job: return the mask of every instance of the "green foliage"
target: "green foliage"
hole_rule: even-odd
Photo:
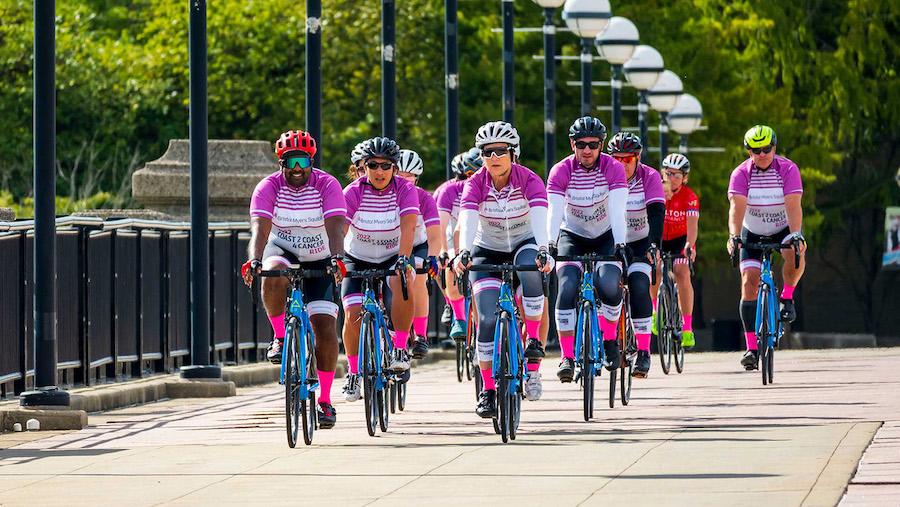
[[[92,196],[83,199],[75,200],[62,196],[57,196],[55,201],[56,211],[57,215],[66,215],[74,212],[93,209],[108,208],[114,208],[121,205],[114,196],[107,192],[100,192]],[[34,199],[31,197],[26,197],[18,201],[14,199],[11,193],[5,190],[0,190],[0,208],[11,208],[15,213],[17,219],[26,219],[33,218],[34,214]]]

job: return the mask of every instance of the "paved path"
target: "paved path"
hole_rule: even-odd
[[[393,416],[390,432],[370,439],[363,426],[362,403],[336,402],[339,419],[336,429],[317,432],[314,446],[289,449],[284,438],[281,390],[275,385],[239,391],[237,398],[170,401],[90,416],[91,426],[82,431],[56,434],[9,434],[0,436],[0,505],[246,505],[251,504],[426,505],[611,505],[766,505],[835,505],[841,498],[859,460],[882,421],[900,422],[900,349],[780,352],[776,359],[776,385],[762,387],[759,375],[738,371],[739,354],[692,354],[685,374],[664,376],[655,363],[649,379],[635,383],[632,405],[610,409],[601,403],[593,423],[582,423],[579,389],[555,382],[555,360],[546,360],[544,399],[524,404],[519,440],[503,446],[487,422],[475,417],[472,383],[457,384],[449,361],[417,368],[411,382],[407,412]]]

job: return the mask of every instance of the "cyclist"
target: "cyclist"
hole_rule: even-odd
[[[400,149],[396,142],[387,137],[376,137],[363,142],[361,163],[367,173],[344,188],[344,195],[347,202],[348,233],[345,240],[347,270],[353,271],[371,269],[392,269],[399,275],[389,277],[384,293],[385,306],[389,308],[394,330],[393,342],[395,348],[390,359],[389,369],[395,372],[407,372],[410,366],[407,346],[413,311],[414,295],[410,290],[408,300],[400,297],[400,276],[405,276],[411,286],[415,276],[410,258],[412,251],[419,206],[415,186],[396,175]],[[343,332],[344,345],[350,372],[343,390],[347,401],[357,401],[360,397],[358,362],[359,336],[362,299],[362,280],[348,278],[343,281],[341,290],[345,316]],[[392,292],[398,296],[390,298]]]
[[[660,250],[674,255],[673,270],[678,289],[679,306],[682,314],[682,333],[681,340],[683,348],[691,348],[696,344],[692,326],[692,313],[694,297],[688,260],[693,263],[696,257],[699,215],[699,198],[687,185],[691,164],[684,154],[673,153],[666,156],[662,163],[664,178],[671,194],[667,196],[665,222]],[[655,313],[660,279],[658,275],[656,285],[652,287],[653,308]],[[654,335],[655,333],[656,318],[652,319]]]
[[[304,284],[304,293],[316,344],[317,374],[321,388],[318,401],[317,416],[320,428],[332,428],[337,420],[330,396],[338,354],[336,319],[339,307],[333,302],[335,286],[346,272],[342,256],[344,252],[344,223],[347,205],[339,183],[334,177],[312,166],[317,147],[315,140],[305,131],[292,130],[283,133],[275,143],[275,151],[281,169],[261,180],[253,192],[250,205],[251,236],[248,249],[248,261],[242,266],[242,275],[246,285],[251,286],[253,276],[262,270],[282,269],[298,264],[303,268],[319,270],[331,267],[335,277]],[[286,278],[267,277],[262,279],[261,290],[263,303],[275,336],[267,352],[267,358],[274,363],[280,363],[285,332],[285,302],[289,284]]]
[[[436,277],[440,271],[436,255],[440,248],[440,220],[435,200],[429,192],[416,185],[420,214],[417,219],[413,251],[413,259],[417,269],[426,268],[430,276]],[[411,352],[413,358],[420,359],[426,356],[428,352],[427,332],[429,301],[428,290],[426,286],[427,277],[417,277],[410,292],[415,293],[414,300],[413,326],[414,336]],[[423,161],[414,150],[400,150],[398,165],[398,176],[415,185],[422,173],[424,169]]]
[[[740,363],[747,371],[758,368],[758,356],[756,333],[756,303],[761,267],[762,251],[744,247],[743,243],[768,242],[780,242],[785,245],[781,255],[789,256],[784,250],[796,248],[800,256],[800,266],[796,269],[793,262],[784,262],[782,273],[784,284],[780,299],[780,319],[789,323],[796,317],[792,295],[805,269],[805,240],[802,234],[802,213],[801,200],[803,189],[800,172],[796,164],[790,160],[776,154],[777,139],[773,128],[763,125],[755,125],[744,134],[744,145],[749,158],[732,171],[728,192],[730,204],[729,217],[729,239],[725,247],[730,255],[740,248],[741,293],[740,314],[744,329],[747,349]]]
[[[484,167],[467,180],[463,190],[459,223],[460,253],[455,264],[456,273],[462,274],[473,264],[536,264],[544,274],[552,270],[553,260],[548,254],[547,221],[547,195],[542,180],[531,170],[517,163],[520,139],[518,132],[511,124],[500,121],[486,123],[480,127],[475,137],[475,146],[481,151]],[[497,316],[496,311],[501,281],[494,272],[472,272],[470,276],[478,318],[478,352],[484,389],[480,394],[476,412],[483,419],[496,415],[496,388],[492,373],[493,341]],[[543,351],[539,339],[539,330],[544,308],[543,279],[538,272],[522,272],[517,275],[523,290],[524,317],[526,330],[526,358],[543,357]],[[542,388],[538,363],[529,361],[524,390],[528,400],[539,400]],[[462,263],[469,256],[469,264]]]
[[[451,164],[451,170],[455,174],[455,178],[444,183],[435,192],[435,196],[441,221],[441,229],[444,233],[441,238],[442,244],[440,257],[446,261],[442,262],[447,266],[447,260],[454,258],[458,248],[458,234],[457,225],[463,188],[466,180],[483,166],[480,149],[474,147],[454,157]],[[448,265],[444,274],[446,282],[445,297],[447,304],[451,307],[453,320],[450,332],[451,338],[459,340],[465,338],[466,334],[467,318],[464,298],[456,284],[456,278],[453,274],[452,267]]]
[[[632,376],[638,378],[646,378],[651,364],[650,345],[651,338],[652,306],[650,293],[651,271],[656,262],[655,254],[661,241],[665,216],[665,196],[661,177],[655,169],[640,162],[642,147],[640,138],[633,133],[619,132],[609,141],[608,152],[623,165],[629,188],[627,207],[628,245],[634,260],[628,267],[628,280],[631,314],[638,350]]]
[[[549,197],[549,235],[553,240],[560,256],[573,256],[591,253],[600,255],[625,254],[627,238],[626,213],[628,194],[628,186],[623,165],[601,150],[608,131],[598,118],[586,116],[576,119],[569,129],[570,145],[573,153],[555,165],[550,172],[547,185]],[[557,267],[558,291],[556,310],[556,321],[562,356],[557,375],[561,382],[572,382],[574,375],[574,340],[576,321],[576,303],[579,297],[582,275],[582,264],[578,262],[560,262]],[[600,263],[593,277],[601,303],[601,317],[599,322],[608,369],[612,370],[619,367],[619,352],[616,333],[622,298],[620,289],[621,269],[616,263]]]
[[[348,168],[347,175],[348,180],[353,181],[365,175],[365,168],[361,166],[360,162],[362,161],[364,155],[363,150],[363,142],[359,142],[351,152],[350,161],[351,159],[351,164]]]

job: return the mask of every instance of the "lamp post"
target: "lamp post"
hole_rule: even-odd
[[[664,69],[663,59],[659,52],[651,46],[643,45],[637,45],[630,59],[624,63],[623,69],[626,79],[639,91],[638,118],[641,141],[643,145],[647,146],[647,129],[646,118],[648,110],[646,91],[653,87]],[[642,161],[646,160],[648,150],[644,150],[641,157]]]
[[[699,127],[703,116],[702,111],[702,107],[698,99],[692,95],[684,93],[680,96],[677,101],[674,108],[668,114],[668,122],[670,129],[680,135],[680,146],[679,150],[682,154],[686,154],[688,150],[688,136]]]
[[[322,142],[321,133],[321,104],[322,100],[321,73],[321,49],[322,45],[321,28],[321,0],[307,0],[306,5],[307,9],[306,30],[306,67],[305,78],[306,92],[305,99],[306,129],[321,147]],[[315,167],[322,167],[321,156],[322,150],[318,149],[315,156]]]
[[[665,70],[660,76],[656,83],[647,93],[650,107],[659,112],[660,118],[659,134],[660,136],[660,162],[664,159],[668,152],[668,130],[667,115],[675,106],[679,97],[683,92],[683,86],[680,78],[673,72],[669,70]]]
[[[532,0],[544,9],[544,22],[543,26],[544,42],[544,108],[545,114],[544,127],[545,167],[544,172],[545,178],[555,163],[555,41],[556,27],[553,20],[554,10],[564,4],[565,0]]]
[[[514,124],[515,100],[514,71],[514,28],[513,21],[514,7],[513,0],[502,0],[501,10],[502,16],[503,38],[502,50],[503,62],[503,79],[502,83],[503,103],[503,113],[504,121]]]
[[[623,64],[631,58],[639,41],[639,33],[635,25],[625,17],[613,16],[604,30],[596,36],[595,42],[599,56],[609,62],[611,66],[611,76],[610,83],[612,99],[612,112],[611,133],[617,133],[621,128],[621,95],[622,81],[620,80]]]
[[[395,41],[396,37],[395,22],[395,0],[382,0],[382,45],[381,49],[382,83],[382,135],[392,139],[396,139],[396,125],[397,121],[396,110]]]
[[[581,38],[582,45],[581,52],[581,76],[582,80],[581,95],[581,115],[591,115],[591,69],[593,57],[591,50],[595,38],[607,25],[611,16],[609,0],[566,0],[562,16],[570,29],[574,34]]]
[[[445,165],[445,180],[450,180],[450,167],[452,159],[457,153],[459,146],[459,106],[458,73],[457,14],[458,7],[457,0],[445,0],[445,76],[446,98],[446,142]]]

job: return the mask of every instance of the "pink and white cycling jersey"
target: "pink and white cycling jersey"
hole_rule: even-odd
[[[747,206],[743,221],[743,227],[755,234],[763,236],[772,235],[788,227],[785,205],[785,195],[803,192],[800,172],[796,164],[784,157],[776,155],[770,167],[765,171],[759,171],[750,158],[733,170],[727,196],[742,195],[747,197]]]
[[[647,213],[647,205],[656,202],[665,204],[665,195],[661,178],[659,172],[653,168],[642,163],[638,163],[633,176],[628,181],[629,192],[628,196],[626,217],[627,227],[627,242],[633,242],[648,237],[650,231]]]
[[[529,169],[518,164],[512,164],[510,177],[507,185],[499,191],[494,188],[487,167],[480,169],[465,182],[461,198],[461,209],[478,211],[479,219],[474,241],[474,245],[491,250],[502,252],[511,252],[518,245],[534,235],[529,213],[530,207],[548,207],[546,191],[542,179]],[[538,227],[546,227],[546,224],[534,224]]]
[[[577,161],[574,154],[557,163],[550,171],[547,188],[549,193],[565,197],[566,205],[561,229],[565,230],[584,238],[597,238],[611,229],[608,206],[609,191],[627,187],[624,167],[610,155],[600,153],[596,169],[587,170]],[[559,231],[550,231],[554,234]]]
[[[368,181],[365,175],[350,184],[343,190],[347,205],[347,215],[350,226],[349,231],[345,238],[345,250],[351,257],[370,262],[377,263],[385,261],[399,254],[400,226],[400,217],[411,214],[419,214],[419,203],[416,188],[413,184],[399,177],[393,177],[390,183],[382,190],[376,190]]]
[[[440,225],[440,221],[437,206],[435,200],[428,191],[416,186],[415,188],[417,192],[419,209],[420,213],[417,218],[417,225],[413,245],[417,246],[427,241],[427,233],[426,228],[430,226]]]
[[[446,182],[439,186],[434,195],[437,205],[438,210],[448,212],[454,220],[458,220],[461,203],[462,193],[466,180],[458,180],[454,179]]]
[[[268,241],[292,253],[303,262],[325,259],[331,255],[325,227],[325,219],[334,216],[345,216],[347,209],[346,203],[339,183],[336,178],[319,169],[313,169],[306,184],[298,188],[289,185],[280,170],[262,179],[253,192],[250,205],[250,216],[267,218],[273,221]]]

